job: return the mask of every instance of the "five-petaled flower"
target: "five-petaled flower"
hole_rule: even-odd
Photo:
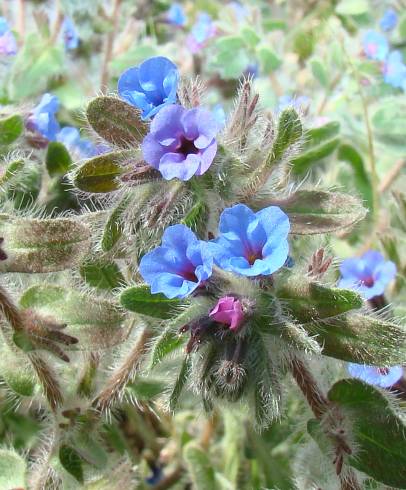
[[[340,268],[341,278],[339,282],[339,287],[353,289],[359,292],[364,298],[368,300],[383,294],[386,286],[392,281],[396,274],[396,265],[391,261],[386,261],[381,253],[377,251],[369,250],[360,257],[346,259],[341,263]]]
[[[177,89],[179,76],[177,68],[170,60],[164,57],[154,57],[146,60],[137,67],[132,67],[126,70],[120,77],[118,81],[118,92],[120,97],[128,103],[140,109],[144,120],[150,118],[156,114],[164,107],[170,104],[175,104],[177,100]]]
[[[400,366],[395,366],[386,368],[382,368],[374,366],[370,366],[361,364],[349,363],[348,366],[348,370],[351,375],[368,383],[374,385],[384,388],[388,388],[394,385],[403,375],[403,368]]]
[[[55,115],[59,108],[59,101],[57,97],[47,93],[43,95],[43,96],[40,102],[33,110],[27,121],[27,128],[38,133],[49,141],[56,141],[56,136],[60,129],[59,124],[55,117]]]
[[[389,51],[389,45],[386,37],[378,32],[370,30],[371,31],[367,31],[363,38],[363,48],[365,53],[368,58],[379,61],[384,61]]]
[[[17,54],[17,43],[14,35],[10,28],[10,27],[7,21],[4,17],[0,17],[0,55],[4,55],[9,56]]]
[[[219,230],[221,236],[209,243],[215,263],[222,269],[246,276],[270,275],[276,271],[284,265],[288,256],[289,247],[287,238],[290,228],[289,218],[279,207],[271,206],[254,213],[251,209],[241,203],[224,210],[220,218]]]
[[[215,138],[218,128],[218,124],[212,113],[205,109],[199,107],[188,110],[179,105],[171,105],[161,110],[151,123],[150,132],[144,139],[142,146],[143,155],[146,162],[160,171],[165,180],[176,178],[185,181],[189,180],[192,176],[204,174],[212,163],[217,151],[217,143]]]
[[[210,311],[209,316],[214,320],[219,323],[223,324],[228,325],[230,330],[237,331],[240,326],[244,320],[244,314],[242,306],[240,300],[232,296],[226,296],[219,299],[215,307]]]
[[[142,277],[150,286],[153,294],[162,293],[169,298],[186,298],[211,276],[213,260],[204,241],[199,240],[188,227],[178,224],[167,228],[163,235],[162,244],[142,257],[139,270]]]

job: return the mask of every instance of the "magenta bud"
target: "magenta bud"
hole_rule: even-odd
[[[215,321],[229,326],[230,330],[236,331],[242,323],[244,319],[244,315],[242,306],[241,301],[233,297],[229,297],[227,296],[219,299],[215,307],[210,311],[209,316]]]

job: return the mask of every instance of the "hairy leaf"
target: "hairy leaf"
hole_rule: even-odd
[[[290,147],[296,143],[301,139],[303,132],[302,124],[296,111],[291,106],[283,111],[279,117],[277,135],[270,154],[267,159],[266,164],[269,167],[280,161],[286,151],[288,151]]]
[[[288,214],[291,224],[291,233],[300,235],[305,234],[318,234],[331,232],[351,227],[366,216],[367,211],[362,205],[359,199],[350,195],[334,192],[302,190],[294,193],[285,199],[278,201],[274,201],[269,204],[277,204]]]
[[[204,450],[194,442],[191,442],[185,446],[183,454],[193,482],[193,488],[197,490],[216,490],[219,488],[217,482],[216,484],[215,472],[209,458],[208,452]]]
[[[89,104],[86,111],[88,121],[92,128],[103,138],[109,143],[126,148],[130,146],[138,146],[142,141],[150,126],[141,120],[141,114],[138,109],[114,97],[103,96],[93,99]]]
[[[48,144],[45,163],[49,174],[51,177],[60,176],[66,174],[70,169],[72,162],[69,152],[65,146],[59,142],[53,141]]]
[[[90,230],[87,226],[72,219],[65,218],[51,219],[38,219],[12,218],[7,215],[0,215],[0,235],[5,237],[3,248],[8,258],[0,263],[0,269],[5,272],[14,272],[37,273],[59,271],[74,267],[78,264],[87,252],[89,247]]]
[[[59,450],[59,459],[61,464],[65,470],[75,478],[78,482],[83,483],[84,479],[82,463],[82,460],[75,449],[67,445],[62,445]]]
[[[169,400],[169,409],[173,412],[177,407],[178,402],[183,389],[188,381],[190,377],[191,369],[192,367],[191,358],[188,354],[184,359],[178,376],[175,382],[170,395]]]
[[[110,290],[116,288],[126,282],[118,266],[115,262],[111,262],[98,260],[88,261],[81,265],[80,269],[80,273],[83,279],[91,286],[99,289]]]
[[[168,319],[173,315],[173,309],[180,304],[179,299],[169,299],[161,293],[155,294],[151,294],[149,286],[142,284],[125,289],[121,294],[120,299],[121,305],[128,310],[141,314],[157,318]]]
[[[77,188],[83,191],[93,193],[106,193],[114,191],[120,187],[120,183],[116,178],[125,172],[125,168],[121,163],[127,154],[126,152],[111,152],[91,158],[75,171],[74,178],[74,183]]]
[[[26,488],[26,476],[27,466],[25,461],[22,456],[11,450],[0,449],[0,488],[5,489],[11,489]]]

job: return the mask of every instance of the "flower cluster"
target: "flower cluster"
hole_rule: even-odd
[[[339,287],[353,289],[357,290],[365,299],[369,300],[375,297],[383,294],[386,287],[394,278],[396,274],[396,265],[390,261],[386,261],[381,253],[376,251],[371,250],[364,253],[361,257],[355,258],[350,258],[343,261],[340,266],[341,278],[339,282]]]
[[[406,91],[406,65],[403,61],[403,57],[401,51],[390,51],[390,46],[388,40],[383,33],[371,30],[365,33],[363,40],[363,48],[365,53],[368,58],[383,63],[382,70],[384,81],[395,88],[400,88]],[[388,9],[384,14],[380,22],[381,29],[386,32],[390,31],[396,26],[398,19],[397,13],[392,9]]]
[[[239,204],[224,210],[220,218],[219,238],[207,242],[198,240],[192,231],[183,225],[176,225],[168,228],[163,235],[162,245],[142,257],[140,265],[140,272],[145,281],[150,284],[152,293],[162,293],[169,298],[184,298],[203,285],[211,276],[213,263],[223,269],[242,276],[253,277],[272,274],[285,264],[288,254],[288,244],[287,237],[290,228],[288,216],[279,208],[272,206],[255,213],[245,205]],[[213,314],[220,314],[224,306],[222,303]],[[233,325],[239,324],[238,316]]]
[[[75,153],[80,158],[88,158],[98,154],[103,153],[109,149],[101,145],[94,145],[91,141],[81,137],[78,129],[74,127],[68,126],[61,128],[56,118],[56,114],[59,109],[59,99],[55,96],[47,93],[42,96],[40,103],[36,106],[28,117],[26,125],[28,129],[40,135],[46,142],[53,141],[62,142],[70,151]]]
[[[0,55],[4,55],[9,56],[15,55],[17,52],[17,45],[15,37],[7,21],[4,17],[0,17]]]
[[[150,126],[150,131],[145,138],[142,144],[142,150],[145,161],[160,172],[164,179],[169,180],[176,178],[186,182],[195,175],[200,176],[208,170],[212,163],[217,151],[216,133],[221,129],[222,121],[213,113],[201,107],[187,109],[178,104],[177,95],[177,89],[179,76],[177,68],[169,59],[162,57],[154,57],[143,62],[140,66],[130,68],[121,75],[118,82],[118,93],[123,100],[141,110],[143,119],[153,119]]]

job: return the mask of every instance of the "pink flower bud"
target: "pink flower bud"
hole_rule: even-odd
[[[233,297],[226,297],[228,296],[219,299],[216,306],[210,311],[209,316],[215,321],[229,326],[231,331],[236,331],[239,327],[244,319],[244,315],[242,307],[241,302]]]

